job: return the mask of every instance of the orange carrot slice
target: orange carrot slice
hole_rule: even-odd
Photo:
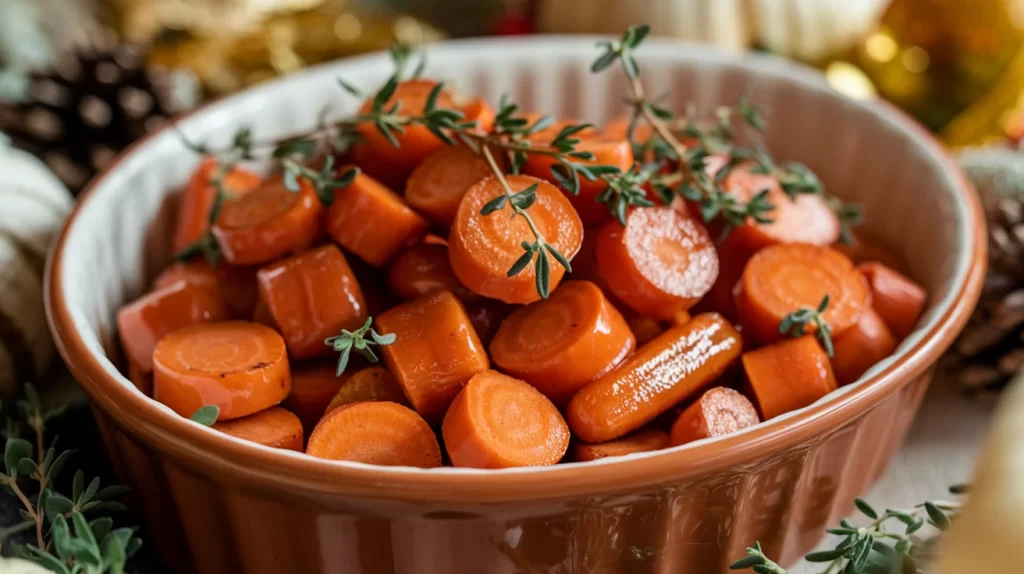
[[[484,100],[478,98],[470,101],[464,105],[458,106],[464,115],[464,121],[468,122],[472,121],[477,123],[477,130],[483,133],[487,133],[491,131],[496,118],[495,110]]]
[[[622,115],[614,118],[604,125],[600,132],[602,136],[612,139],[629,139],[629,126],[632,120],[631,116],[627,115]],[[641,120],[637,122],[632,135],[632,139],[638,143],[646,143],[654,133],[652,127],[645,121]]]
[[[671,445],[676,446],[702,439],[727,435],[757,424],[759,420],[757,412],[751,401],[735,390],[724,387],[717,387],[707,391],[691,405],[685,409],[673,425],[671,431]]]
[[[432,292],[444,290],[452,292],[462,303],[472,303],[481,301],[480,297],[470,291],[457,280],[450,264],[447,247],[423,243],[406,249],[392,262],[388,276],[388,284],[392,293],[404,300],[411,300]]]
[[[210,212],[213,206],[217,191],[211,180],[216,174],[218,166],[214,159],[204,159],[181,195],[177,219],[172,241],[172,253],[178,253],[200,239],[208,232]],[[223,183],[225,188],[237,197],[259,188],[261,179],[256,175],[236,167],[230,170],[225,177]]]
[[[717,279],[711,289],[699,303],[693,309],[698,312],[716,312],[721,314],[729,320],[734,322],[738,321],[735,300],[735,292],[743,274],[747,262],[753,254],[746,252],[736,244],[726,240],[717,246],[719,262],[719,271]]]
[[[334,360],[329,362],[318,362],[300,365],[293,365],[291,370],[292,378],[292,389],[282,405],[297,416],[302,423],[303,428],[310,429],[320,420],[325,413],[328,405],[342,386],[344,379],[336,376],[336,365]]]
[[[901,340],[911,333],[925,306],[927,293],[923,287],[907,277],[879,262],[862,263],[858,268],[867,279],[872,293],[872,306],[896,337]]]
[[[407,466],[423,468],[435,468],[441,465],[440,447],[433,431],[421,417],[406,407],[390,402],[359,402],[337,408],[329,412],[314,429],[309,438],[306,453],[315,457],[333,460],[358,462],[383,466]]]
[[[226,434],[245,440],[273,448],[277,448],[298,451],[303,451],[304,436],[302,424],[297,416],[285,409],[278,407],[274,407],[254,414],[233,420],[215,423],[212,428]]]
[[[219,286],[218,278],[216,273],[205,260],[197,259],[194,260],[174,263],[166,268],[153,279],[152,290],[159,290],[179,281],[185,281],[216,290]]]
[[[485,371],[474,376],[457,397],[444,418],[442,432],[447,451],[454,467],[501,468],[553,465],[563,458],[569,444],[569,429],[556,407],[542,394],[525,382],[494,371]]]
[[[857,323],[834,339],[834,354],[832,358],[832,368],[838,383],[844,385],[854,382],[875,364],[892,354],[897,345],[897,341],[878,313],[870,308],[862,313]]]
[[[460,201],[469,187],[479,181],[494,174],[485,158],[466,147],[460,145],[444,147],[426,158],[412,173],[406,185],[405,192],[406,201],[414,208],[428,215],[433,221],[446,228],[454,221]]]
[[[837,388],[828,356],[813,336],[808,335],[797,338],[782,341],[743,354],[742,361],[751,395],[764,421],[791,411],[808,406]]]
[[[622,438],[602,443],[594,443],[576,442],[574,450],[576,462],[582,462],[591,461],[605,458],[622,456],[642,452],[648,452],[663,449],[669,447],[669,435],[663,431],[652,429],[640,431]]]
[[[851,231],[854,239],[852,246],[841,242],[834,244],[833,247],[846,255],[856,264],[872,262],[879,262],[901,273],[905,273],[907,268],[906,261],[894,247],[882,238],[858,228]]]
[[[336,408],[357,402],[376,401],[387,401],[407,405],[407,401],[400,387],[390,373],[381,366],[375,365],[350,373],[346,371],[339,380],[342,384],[331,398],[321,415]]]

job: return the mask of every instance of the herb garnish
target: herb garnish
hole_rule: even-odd
[[[792,312],[785,316],[778,326],[779,333],[799,337],[804,335],[808,325],[815,325],[815,336],[822,345],[829,357],[835,356],[834,345],[831,335],[832,329],[828,322],[824,319],[823,314],[827,309],[830,302],[830,296],[826,293],[816,309],[804,308]]]
[[[373,317],[368,317],[362,327],[353,332],[343,329],[340,335],[326,338],[323,343],[340,354],[336,370],[336,376],[341,376],[347,368],[351,352],[354,350],[362,355],[371,363],[377,363],[378,359],[371,346],[385,346],[393,344],[396,340],[396,334],[378,334],[372,327]]]

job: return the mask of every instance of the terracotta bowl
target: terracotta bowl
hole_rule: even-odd
[[[139,392],[119,373],[113,319],[118,306],[139,294],[162,260],[169,214],[163,206],[198,163],[172,129],[153,133],[120,157],[83,196],[52,253],[46,284],[50,322],[62,355],[90,397],[105,442],[121,479],[132,487],[149,528],[147,532],[173,570],[185,573],[427,573],[720,572],[756,540],[783,563],[792,562],[818,542],[824,526],[837,522],[883,470],[900,445],[923,396],[936,361],[962,327],[978,296],[985,262],[984,226],[978,202],[937,142],[896,111],[878,103],[851,101],[828,89],[817,73],[773,58],[752,56],[738,58],[691,45],[651,42],[642,49],[641,65],[654,95],[670,90],[678,108],[693,100],[701,110],[736,101],[745,88],[771,112],[766,144],[778,158],[802,160],[819,174],[834,194],[863,203],[868,229],[900,246],[915,278],[927,286],[932,298],[918,329],[887,359],[857,381],[808,407],[734,435],[657,452],[591,463],[497,471],[391,468],[325,461],[246,443],[184,420]],[[618,73],[593,76],[587,69],[596,52],[593,37],[455,42],[431,47],[429,75],[448,80],[462,90],[494,100],[508,91],[524,108],[601,122],[619,113],[625,85]],[[313,127],[327,103],[338,113],[352,111],[358,102],[335,85],[337,76],[362,86],[376,86],[391,71],[385,55],[377,54],[315,68],[210,105],[179,122],[191,140],[227,140],[238,125],[252,125],[257,139]]]

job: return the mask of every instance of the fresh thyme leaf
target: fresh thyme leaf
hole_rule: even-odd
[[[307,160],[312,157],[317,148],[317,143],[314,139],[299,138],[287,140],[278,146],[272,153],[272,157],[276,159],[281,159],[296,156],[302,160]]]
[[[342,330],[340,335],[326,338],[323,343],[330,347],[336,352],[340,353],[335,376],[341,376],[346,370],[352,350],[358,352],[371,363],[377,363],[379,359],[372,349],[373,346],[385,346],[393,344],[397,338],[395,334],[378,334],[371,326],[374,318],[368,317],[362,327],[354,331]]]
[[[542,299],[547,299],[550,293],[549,289],[550,285],[550,262],[546,251],[538,249],[536,262],[535,275],[537,290]]]
[[[512,277],[519,274],[532,260],[534,252],[534,247],[530,244],[526,242],[523,242],[524,253],[516,260],[507,272],[507,277]]]
[[[831,327],[822,316],[829,304],[829,295],[826,294],[816,309],[804,308],[794,311],[785,316],[779,325],[779,333],[798,337],[806,333],[807,325],[814,325],[816,329],[814,334],[821,344],[829,357],[834,356],[834,347],[831,335]],[[856,503],[859,510],[870,517],[877,518],[877,512],[869,506],[862,507],[861,503],[866,504],[858,498]]]
[[[931,524],[942,531],[946,531],[950,526],[950,519],[942,509],[932,502],[928,501],[924,505]]]
[[[570,262],[563,254],[550,244],[545,243],[544,247],[555,259],[557,261],[561,264],[567,273],[572,273],[572,268]]]
[[[614,64],[619,55],[609,44],[604,53],[592,64],[591,69],[592,73],[599,73],[605,70]]]
[[[504,194],[496,197],[485,204],[481,210],[481,214],[486,216],[496,211],[503,209],[508,200],[508,196]]]
[[[220,413],[220,408],[215,405],[205,405],[190,416],[190,420],[206,426],[214,426]]]
[[[527,128],[526,135],[534,134],[547,128],[554,124],[555,118],[549,115],[544,115]]]
[[[512,195],[509,200],[514,206],[522,210],[528,209],[537,200],[537,191],[539,187],[539,183],[535,183],[525,189]]]
[[[345,91],[354,96],[361,99],[365,97],[362,91],[340,78],[335,79],[341,88],[342,87]]]
[[[425,102],[424,111],[428,113],[436,108],[436,103],[439,96],[442,92],[444,88],[444,83],[438,82],[431,90]]]
[[[857,508],[860,512],[872,519],[878,519],[879,517],[877,512],[868,502],[863,499],[858,497],[854,501]],[[820,313],[824,312],[828,304],[828,296],[826,295],[819,306],[817,312]]]

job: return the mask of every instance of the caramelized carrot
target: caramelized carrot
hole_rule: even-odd
[[[259,289],[257,279],[258,266],[238,266],[220,262],[217,266],[215,271],[218,278],[219,290],[227,305],[232,317],[241,320],[248,320],[253,316],[256,306],[259,302]]]
[[[834,339],[834,354],[831,361],[834,374],[839,384],[844,385],[854,382],[872,366],[892,354],[897,345],[897,341],[878,313],[870,308],[863,312],[856,324]]]
[[[361,326],[368,314],[361,290],[345,258],[336,246],[326,245],[287,259],[280,260],[260,269],[258,276],[261,298],[267,305],[276,324],[287,342],[289,354],[297,359],[328,355],[333,352],[323,342],[326,337],[336,335],[343,329],[353,330]]]
[[[296,415],[283,408],[273,407],[254,414],[233,420],[218,422],[213,425],[214,429],[234,437],[270,447],[298,451],[303,451],[304,436],[302,424]]]
[[[358,462],[383,466],[407,466],[423,468],[435,468],[441,465],[440,447],[432,429],[421,417],[407,407],[391,402],[359,402],[337,408],[327,413],[310,435],[306,451],[309,455],[323,459]]]
[[[218,191],[211,181],[218,169],[217,161],[210,159],[205,159],[194,174],[181,195],[177,220],[172,240],[172,253],[178,253],[204,236],[209,228],[209,217]],[[233,168],[226,175],[223,182],[225,188],[237,197],[254,190],[259,186],[261,179],[256,175],[239,168]]]
[[[516,275],[509,277],[507,272],[523,254],[522,242],[533,243],[536,239],[525,218],[521,216],[510,217],[513,212],[510,204],[485,216],[481,212],[485,205],[506,192],[497,178],[491,177],[474,184],[466,193],[461,203],[449,236],[449,257],[454,273],[461,283],[475,293],[510,303],[529,303],[540,299],[533,265],[529,265]],[[547,243],[571,261],[579,249],[583,234],[582,224],[574,208],[559,190],[545,181],[530,177],[510,175],[506,179],[513,192],[518,193],[536,184],[536,200],[528,209],[529,215]],[[550,256],[550,290],[554,290],[564,274],[565,268]]]
[[[719,273],[715,283],[707,294],[694,308],[697,312],[718,312],[731,321],[737,321],[737,316],[735,300],[735,292],[743,274],[747,262],[752,255],[737,245],[726,240],[718,245]]]
[[[482,344],[486,346],[490,345],[502,322],[512,312],[512,306],[494,301],[478,302],[466,306],[467,315]]]
[[[607,300],[597,285],[584,281],[569,281],[560,286],[549,298],[517,309],[503,321],[490,346],[491,358],[504,372],[528,382],[556,404],[563,404],[582,387],[608,372],[623,360],[635,347],[635,339],[622,316]]]
[[[838,387],[827,355],[812,334],[793,339],[788,339],[743,354],[742,361],[751,395],[764,421],[783,414],[810,405]]]
[[[927,298],[927,293],[923,287],[907,277],[879,262],[862,263],[858,268],[867,279],[872,293],[872,306],[896,337],[901,340],[910,334],[922,312]]]
[[[619,367],[581,389],[571,400],[566,412],[569,424],[576,436],[587,442],[603,442],[615,439],[639,428],[675,405],[705,388],[723,373],[740,354],[742,345],[739,333],[716,313],[695,316],[687,325],[672,328],[640,348]]]
[[[630,115],[622,115],[614,118],[604,125],[600,132],[602,136],[613,139],[630,139],[629,128],[632,119]],[[648,122],[640,120],[636,124],[632,136],[632,140],[638,143],[646,143],[654,133],[651,126]]]
[[[494,371],[484,371],[474,376],[459,394],[444,417],[442,432],[447,451],[454,467],[501,468],[553,465],[563,458],[569,444],[569,429],[556,407],[542,394],[525,382]]]
[[[300,252],[313,244],[320,235],[323,207],[310,182],[299,178],[300,192],[292,192],[285,187],[280,175],[256,190],[235,201],[225,203],[213,227],[213,234],[226,260],[233,265],[253,265],[267,262],[288,254]]]
[[[636,315],[632,315],[627,321],[630,328],[635,338],[637,346],[642,346],[655,338],[665,331],[664,326],[656,320]]]
[[[345,249],[370,264],[378,267],[388,264],[405,246],[417,243],[428,231],[428,222],[410,208],[400,197],[377,181],[360,172],[349,186],[335,191],[335,202],[327,209],[326,226],[328,234]]]
[[[152,373],[146,372],[133,361],[128,359],[127,374],[128,379],[142,392],[148,396],[152,396]]]
[[[671,446],[677,446],[701,439],[726,435],[757,424],[759,421],[757,412],[750,400],[735,390],[724,387],[716,387],[705,392],[678,417],[671,430]]]
[[[445,146],[426,158],[412,173],[406,185],[405,192],[406,201],[413,207],[429,216],[434,222],[446,228],[453,222],[460,202],[467,189],[477,182],[493,174],[486,159],[468,148],[461,146]]]
[[[329,401],[320,416],[336,408],[353,403],[371,401],[386,401],[406,405],[407,401],[401,389],[387,370],[381,366],[373,365],[351,373],[347,370],[339,380],[341,385]]]
[[[610,221],[599,230],[596,242],[598,268],[602,278],[614,295],[639,314],[662,320],[670,320],[677,312],[689,309],[711,288],[718,274],[718,259],[714,245],[702,225],[668,207],[635,208],[627,217],[625,228],[617,221]]]
[[[398,306],[377,317],[376,324],[378,332],[397,336],[395,342],[381,349],[386,364],[416,412],[432,423],[439,421],[463,385],[474,375],[487,369],[489,364],[487,355],[463,307],[451,293],[443,291],[425,295],[418,299]]]
[[[184,327],[200,323],[228,319],[228,311],[222,297],[213,289],[185,281],[180,281],[156,290],[122,307],[117,313],[117,325],[121,343],[127,358],[137,366],[145,375],[153,370],[153,351],[158,341],[168,334]]]
[[[689,322],[692,318],[691,314],[686,311],[680,311],[675,314],[668,322],[672,326],[679,326],[684,325]]]
[[[594,443],[576,442],[574,447],[575,459],[578,462],[592,461],[604,458],[622,456],[642,452],[646,452],[664,449],[669,446],[669,435],[663,431],[651,429],[642,431],[614,440],[602,443]]]
[[[484,99],[476,98],[464,105],[458,106],[464,115],[463,121],[471,121],[476,122],[478,131],[486,133],[491,131],[496,118],[494,109]]]
[[[276,330],[278,329],[268,306],[261,299],[257,304],[253,312],[252,322],[261,324],[272,328]]]
[[[778,341],[787,335],[780,333],[779,325],[787,315],[803,308],[815,309],[827,294],[830,303],[822,316],[831,327],[833,336],[837,336],[856,323],[861,313],[870,306],[871,294],[866,281],[846,256],[831,248],[805,244],[781,244],[764,249],[751,258],[745,269],[736,298],[736,308],[744,329],[754,339],[763,343]],[[815,326],[808,323],[806,332],[814,332]]]
[[[464,287],[455,276],[450,264],[447,247],[423,243],[406,249],[392,262],[388,276],[388,284],[392,293],[404,300],[411,300],[423,295],[436,291],[444,290],[452,292],[463,303],[473,303],[482,299]]]
[[[159,290],[179,281],[185,281],[213,289],[219,289],[217,274],[204,259],[196,259],[194,260],[174,263],[166,268],[153,279],[152,290]]]
[[[292,389],[282,405],[297,416],[302,423],[303,428],[310,429],[320,420],[325,413],[329,404],[343,384],[345,380],[336,376],[336,365],[334,360],[329,362],[318,362],[300,365],[293,365],[291,370],[292,378]]]
[[[852,245],[848,245],[841,242],[836,243],[833,247],[846,255],[856,264],[871,262],[879,262],[901,273],[905,273],[907,266],[905,261],[898,251],[883,239],[861,229],[857,228],[852,231],[854,241]]]
[[[228,420],[250,415],[280,403],[291,391],[291,378],[284,340],[273,330],[264,326],[240,321],[225,321],[192,326],[177,330],[160,340],[153,353],[154,377],[154,398],[184,417],[189,417],[203,406],[214,405],[220,408],[219,420]]]

